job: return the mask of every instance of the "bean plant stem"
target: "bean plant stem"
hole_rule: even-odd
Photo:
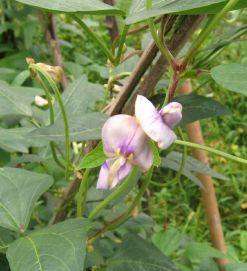
[[[77,196],[76,203],[77,201],[77,217],[82,217],[85,208],[86,198],[86,197],[89,185],[88,181],[90,172],[90,169],[86,169],[83,175]]]
[[[228,2],[222,10],[218,13],[216,13],[216,14],[207,26],[202,31],[190,48],[183,61],[185,67],[187,65],[190,60],[196,52],[201,46],[210,33],[215,27],[219,22],[221,18],[225,15],[225,13],[232,9],[237,3],[240,0],[229,0]]]
[[[148,22],[151,34],[155,42],[161,53],[167,60],[171,66],[172,67],[174,66],[175,62],[173,55],[171,53],[165,44],[165,43],[162,42],[163,38],[161,40],[160,38],[157,33],[157,32],[153,18],[149,18],[151,19],[148,19]],[[152,8],[152,0],[147,0],[146,3],[147,10],[148,9]]]
[[[115,61],[115,59],[110,50],[109,50],[104,42],[102,42],[101,38],[94,33],[82,20],[75,15],[71,15],[72,18],[80,25],[90,38],[96,42],[100,47],[104,53],[110,61],[112,63],[116,62]]]
[[[191,147],[192,148],[201,149],[211,153],[213,153],[220,156],[225,157],[227,159],[235,161],[240,163],[247,164],[247,160],[230,154],[223,152],[207,146],[202,145],[195,143],[179,140],[175,140],[175,144],[185,146]]]
[[[139,174],[139,171],[137,167],[133,167],[132,171],[125,181],[114,191],[103,201],[99,204],[93,210],[89,215],[89,219],[92,220],[98,215],[101,210],[102,210],[111,203],[111,202],[120,197],[123,195],[125,195],[128,190],[128,189],[131,184]]]
[[[44,77],[45,79],[44,75],[41,75],[41,77],[38,77],[38,80],[41,85],[43,88],[45,92],[47,100],[48,100],[48,104],[50,115],[50,125],[54,124],[55,115],[54,113],[54,109],[52,101],[52,95],[51,95],[49,90],[44,82],[45,81],[41,78]],[[52,141],[48,144],[50,144],[50,146],[52,154],[54,160],[57,164],[60,167],[64,169],[65,168],[63,164],[59,159],[56,152],[55,146],[55,142]]]
[[[113,230],[126,221],[129,217],[134,209],[140,202],[142,198],[142,197],[146,190],[151,180],[153,171],[153,166],[148,172],[145,177],[142,183],[142,185],[137,194],[135,198],[131,204],[124,213],[119,216],[115,219],[108,223],[100,230],[93,235],[89,240],[89,242],[92,242],[99,237],[105,232],[111,230]]]
[[[67,181],[69,177],[70,161],[70,143],[69,128],[67,116],[65,109],[60,92],[56,84],[49,75],[45,71],[35,64],[30,64],[30,68],[35,70],[39,72],[46,80],[53,91],[57,100],[63,118],[64,126],[65,137],[66,157],[66,165],[65,174],[65,178]]]

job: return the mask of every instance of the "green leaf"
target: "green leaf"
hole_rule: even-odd
[[[116,8],[109,5],[103,3],[99,0],[82,0],[84,1],[78,0],[51,0],[53,1],[47,0],[17,0],[18,2],[40,8],[52,11],[62,12],[69,13],[74,13],[79,12],[83,14],[107,14],[107,15],[111,14],[115,14],[124,15],[124,13],[120,10]]]
[[[173,160],[166,157],[162,159],[162,165],[164,168],[168,168],[173,170],[175,171],[179,171],[180,169],[180,163],[177,162]],[[201,182],[197,176],[196,176],[190,171],[184,167],[182,170],[182,175],[186,176],[188,179],[192,181],[201,188],[203,188],[203,184],[202,186]]]
[[[85,113],[90,112],[95,108],[95,103],[100,100],[104,97],[103,89],[101,85],[88,82],[87,78],[83,75],[82,77],[76,80],[71,84],[67,87],[62,96],[63,102],[65,106],[66,112],[68,116],[73,116],[74,114],[81,115]],[[56,115],[55,120],[61,119],[61,112],[56,102],[55,107]]]
[[[66,221],[45,229],[31,233],[31,234],[19,239],[10,245],[7,251],[7,258],[10,265],[11,271],[35,271],[83,271],[86,252],[86,236],[90,223],[85,219],[70,219]]]
[[[244,95],[247,96],[247,64],[242,64],[232,63],[230,64],[226,64],[215,67],[211,70],[211,74],[213,78],[218,84],[231,91],[239,93]]]
[[[30,104],[27,104],[26,100],[23,96],[17,95],[17,94],[13,87],[11,87],[7,84],[1,81],[0,82],[0,117],[13,115],[16,116],[31,116],[32,112]]]
[[[218,179],[223,180],[230,180],[225,176],[217,172],[212,169],[207,165],[198,160],[191,156],[187,155],[184,167],[185,170],[190,171],[194,173],[200,173],[211,176]],[[179,169],[181,163],[182,157],[182,153],[181,153],[174,151],[168,154],[165,159],[172,161],[175,161],[173,162],[177,163]]]
[[[165,14],[175,13],[180,14],[195,14],[212,13],[216,13],[222,9],[226,5],[228,1],[224,0],[176,0],[170,1],[172,0],[162,0],[164,1],[157,0],[153,0],[153,4],[151,9],[147,10],[146,7],[146,0],[133,0],[131,9],[129,15],[126,20],[126,24],[131,24],[145,20],[149,18]],[[247,6],[247,2],[244,0],[240,0],[234,8],[234,9],[238,9],[243,8]]]
[[[106,271],[133,271],[131,270],[140,271],[149,271],[153,270],[158,271],[178,271],[178,270],[168,257],[167,257],[156,248],[152,243],[137,236],[130,234],[123,243],[115,253],[113,258],[108,261]]]
[[[8,152],[17,152],[28,153],[28,148],[31,147],[42,147],[46,145],[47,143],[48,142],[43,140],[30,138],[29,139],[28,134],[35,129],[31,128],[28,128],[22,127],[24,128],[20,128],[6,129],[0,128],[0,148],[1,148]]]
[[[180,124],[183,125],[199,120],[219,116],[225,115],[230,113],[229,109],[213,99],[192,93],[192,94],[187,95],[183,95],[175,98],[174,101],[181,103],[183,107],[183,116],[182,120]]]
[[[228,264],[226,267],[226,271],[246,271],[247,269],[247,263],[231,263],[233,264]]]
[[[30,76],[30,72],[29,70],[25,70],[21,72],[14,78],[14,79],[11,84],[13,86],[21,86]]]
[[[1,227],[0,228],[0,253],[5,253],[10,243],[12,243],[14,240],[13,232],[10,231]]]
[[[101,129],[107,118],[104,114],[95,112],[96,113],[89,113],[82,115],[77,113],[76,115],[69,115],[71,116],[69,120],[70,137],[71,141],[80,141],[93,140],[97,140],[101,138]],[[47,126],[36,129],[30,132],[28,136],[34,140],[38,140],[38,139],[42,140],[53,141],[64,141],[64,125],[62,119],[56,121],[54,125]]]
[[[7,81],[9,83],[14,79],[18,72],[16,70],[8,68],[0,68],[0,80]]]
[[[107,158],[103,150],[103,145],[101,141],[97,146],[96,148],[95,148],[90,152],[84,156],[78,167],[78,169],[89,168],[94,168],[99,166],[103,164]]]
[[[198,263],[204,259],[207,258],[226,258],[226,255],[218,250],[212,247],[206,243],[192,242],[186,248],[184,254],[192,263]]]
[[[162,230],[156,233],[152,236],[152,242],[167,256],[169,256],[178,249],[181,244],[182,240],[183,234],[179,232],[176,228],[170,227],[169,226],[168,230]]]
[[[0,169],[0,215],[1,219],[0,222],[0,226],[17,232],[21,232],[25,231],[28,225],[32,211],[37,200],[52,184],[53,182],[52,178],[48,175],[31,172],[23,169],[18,169],[5,167]]]

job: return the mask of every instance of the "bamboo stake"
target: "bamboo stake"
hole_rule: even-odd
[[[202,183],[205,189],[201,189],[202,200],[209,225],[210,232],[211,236],[211,240],[215,248],[219,250],[224,253],[226,253],[227,249],[224,238],[219,210],[214,185],[211,176],[206,175],[202,174],[198,174],[198,177]],[[204,145],[204,140],[199,120],[192,123],[187,125],[186,125],[188,136],[191,142]],[[205,151],[198,149],[194,149],[193,152],[194,157],[200,161],[205,164],[209,164],[209,159]],[[179,91],[182,94],[188,94],[192,92],[192,88],[190,80],[187,80],[184,84]],[[225,269],[222,267],[228,263],[228,259],[217,259],[218,264],[221,266],[222,270]]]

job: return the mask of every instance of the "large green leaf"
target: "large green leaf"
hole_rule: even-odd
[[[27,227],[30,219],[31,213],[38,198],[51,186],[53,182],[52,178],[48,175],[31,172],[23,169],[18,169],[5,167],[0,169],[0,226],[15,231],[19,232],[23,232]]]
[[[17,1],[25,4],[44,9],[52,11],[71,13],[74,13],[79,12],[85,14],[118,14],[123,15],[122,11],[116,8],[109,5],[107,5],[103,3],[99,0],[45,0],[15,0]]]
[[[71,141],[77,141],[96,140],[101,138],[101,129],[103,125],[107,118],[104,114],[95,112],[91,113],[87,113],[83,115],[77,113],[76,115],[72,115],[69,119],[70,137]],[[34,140],[38,140],[38,139],[42,140],[55,141],[64,141],[65,136],[64,135],[64,125],[62,119],[56,121],[54,125],[47,126],[36,129],[30,132],[28,136]]]
[[[11,271],[81,271],[83,270],[86,252],[86,235],[90,225],[86,219],[69,219],[69,220],[55,225],[49,228],[34,232],[12,243],[7,251],[7,258],[10,265]]]
[[[9,152],[17,152],[28,153],[28,148],[31,147],[41,147],[46,145],[48,141],[40,140],[41,139],[36,140],[31,137],[30,139],[28,136],[29,133],[35,129],[31,128],[27,128],[24,127],[20,128],[6,129],[0,128],[0,148],[1,148]]]
[[[95,106],[95,103],[100,100],[104,97],[103,89],[101,85],[97,84],[90,83],[85,76],[82,76],[82,77],[76,80],[71,84],[68,87],[64,92],[62,96],[63,102],[65,106],[66,112],[69,116],[72,116],[76,114],[81,114],[82,115],[85,113],[93,110]],[[55,105],[56,116],[56,120],[58,119],[62,119],[61,116],[61,112],[58,106],[58,104]]]
[[[119,248],[116,252],[113,258],[109,260],[107,266],[106,271],[131,271],[133,270],[138,271],[178,271],[178,270],[168,257],[167,257],[155,247],[152,243],[137,236],[130,234],[127,238]]]
[[[12,243],[14,240],[13,232],[10,231],[4,228],[0,227],[0,253],[5,253],[10,243]]]
[[[242,64],[232,63],[230,64],[225,64],[215,67],[211,70],[211,74],[213,78],[218,84],[231,91],[235,92],[240,93],[247,96],[247,64]]]
[[[22,116],[31,116],[32,112],[30,104],[27,103],[27,99],[22,95],[17,95],[17,91],[12,87],[11,87],[6,83],[2,81],[0,81],[0,117],[13,115]]]
[[[132,5],[129,16],[127,18],[125,23],[130,24],[145,20],[151,17],[158,16],[164,14],[176,13],[181,14],[195,14],[212,13],[216,13],[224,7],[228,1],[224,0],[196,0],[198,1],[192,0],[162,0],[164,1],[157,0],[153,0],[153,4],[152,9],[146,10],[146,0],[133,0]],[[247,6],[246,0],[240,0],[235,7],[235,9],[243,8]]]
[[[183,112],[182,110],[183,117],[181,123],[180,121],[180,125],[185,125],[192,122],[203,119],[215,117],[229,114],[231,113],[229,109],[221,104],[217,101],[213,99],[192,93],[187,95],[182,95],[175,98],[174,101],[181,103],[183,107]],[[156,106],[159,106],[163,104],[164,99],[164,95],[162,94],[158,94],[151,97],[151,99]]]
[[[174,101],[176,101],[182,104],[183,108],[183,116],[182,120],[180,124],[183,125],[199,120],[224,115],[230,114],[231,113],[229,109],[218,102],[210,98],[199,95],[193,93],[188,95],[183,95],[175,98]]]

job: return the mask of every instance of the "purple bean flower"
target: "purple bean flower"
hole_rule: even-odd
[[[128,115],[120,114],[121,115],[116,115],[108,119],[104,125],[102,131],[102,138],[105,154],[109,157],[102,166],[99,175],[97,186],[98,189],[112,189],[128,175],[134,165],[138,166],[144,172],[148,170],[151,166],[153,161],[153,154],[148,144],[148,138],[141,127],[136,120],[136,118]]]
[[[177,138],[175,134],[172,129],[173,129],[175,125],[179,123],[182,118],[182,105],[176,102],[172,102],[167,105],[158,111],[150,101],[146,98],[144,96],[138,95],[136,100],[135,107],[135,114],[137,119],[145,133],[153,140],[157,142],[159,148],[164,149],[168,148]]]

